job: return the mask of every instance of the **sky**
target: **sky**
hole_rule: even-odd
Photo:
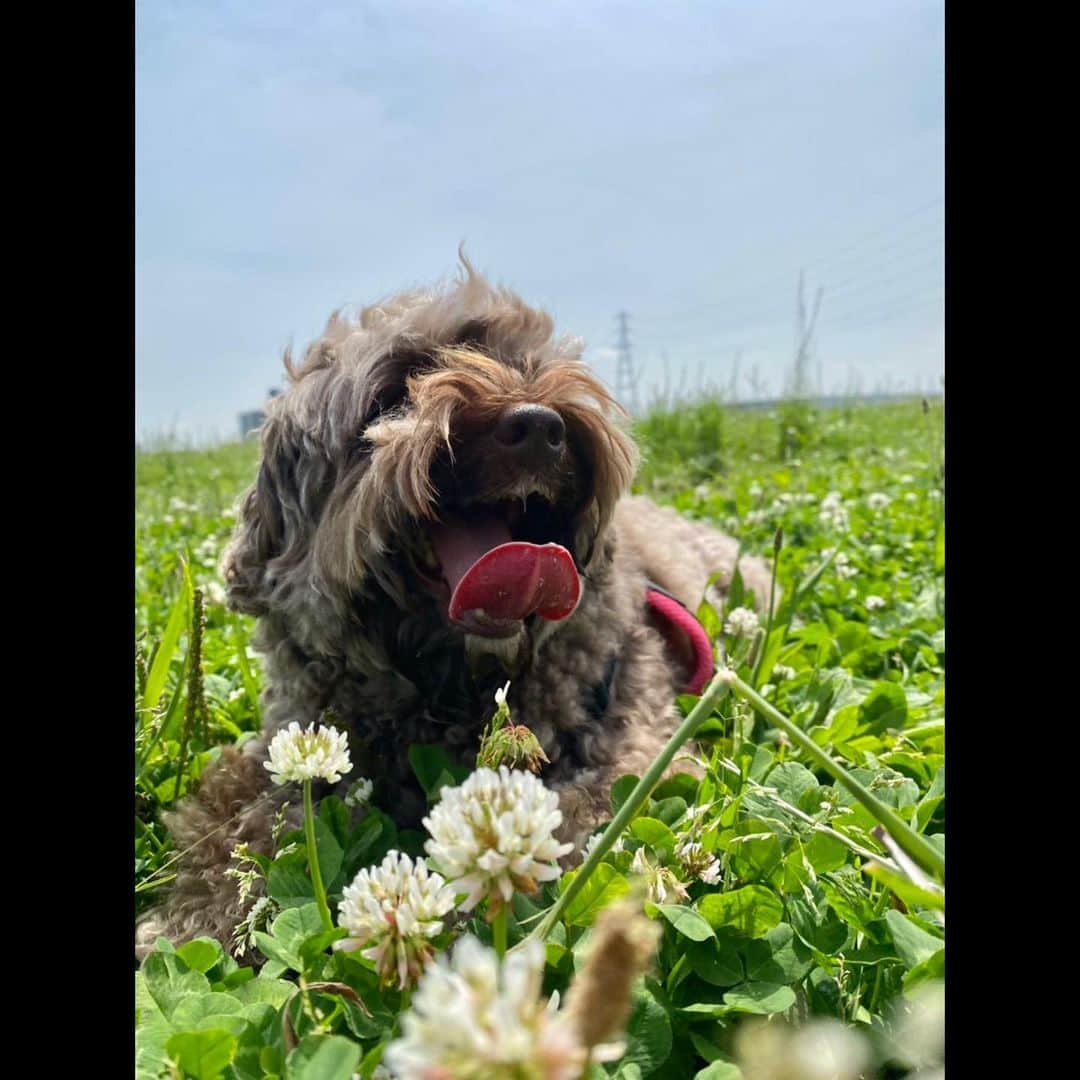
[[[675,2],[388,0],[193,3],[138,0],[136,10],[136,438],[204,441],[238,437],[237,414],[261,406],[270,388],[283,386],[281,358],[286,345],[302,351],[333,310],[453,275],[460,243],[478,269],[551,312],[558,328],[586,339],[586,360],[614,386],[618,313],[625,310],[640,403],[719,387],[742,400],[780,394],[794,364],[799,272],[808,316],[820,289],[820,307],[810,344],[810,374],[826,390],[939,390],[944,369],[944,13],[942,0]]]

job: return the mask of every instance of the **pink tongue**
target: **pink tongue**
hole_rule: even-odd
[[[573,613],[580,598],[581,583],[571,555],[563,546],[552,543],[541,545],[512,540],[505,522],[493,515],[463,521],[455,519],[437,526],[430,536],[452,594],[448,616],[472,632],[488,636],[507,636],[517,632],[517,624],[534,612],[548,620],[560,620]]]

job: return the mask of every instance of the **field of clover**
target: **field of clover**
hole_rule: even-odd
[[[582,866],[560,875],[554,797],[531,771],[535,749],[502,702],[471,770],[454,767],[436,746],[415,746],[411,761],[430,802],[424,831],[399,831],[377,805],[332,724],[280,733],[271,753],[275,790],[306,811],[303,829],[279,828],[273,858],[237,849],[233,871],[247,910],[227,949],[205,938],[175,948],[161,940],[136,973],[136,1076],[202,1078],[559,1078],[807,1080],[943,1076],[944,884],[944,623],[943,408],[938,402],[815,410],[794,402],[756,413],[707,402],[653,411],[636,425],[645,456],[636,488],[733,533],[746,550],[776,558],[774,611],[756,611],[737,580],[723,610],[705,602],[697,614],[716,643],[719,674],[700,696],[679,698],[685,722],[645,777],[625,776],[613,787],[611,824],[591,837]],[[158,816],[191,788],[222,745],[250,738],[259,726],[259,663],[248,643],[253,622],[227,611],[216,565],[235,522],[236,498],[254,477],[256,448],[252,444],[138,453],[136,526],[135,893],[137,913],[161,899],[177,858]],[[354,781],[347,798],[310,803],[312,778],[341,775]],[[698,776],[666,773],[686,757],[697,761]]]

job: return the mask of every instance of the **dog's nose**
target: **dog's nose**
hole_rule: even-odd
[[[553,463],[562,452],[565,439],[565,424],[561,416],[551,408],[537,404],[520,404],[506,408],[498,418],[492,435],[496,442],[521,463],[535,467]]]

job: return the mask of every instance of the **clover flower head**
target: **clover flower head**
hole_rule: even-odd
[[[515,890],[535,894],[541,882],[558,879],[562,872],[556,861],[574,848],[572,843],[559,843],[553,833],[563,821],[556,793],[549,791],[535,775],[501,765],[498,770],[479,768],[460,786],[442,789],[440,801],[423,821],[430,835],[424,849],[434,859],[458,893],[467,893],[459,907],[468,912],[485,896],[493,902],[489,915],[511,899]]]
[[[526,1076],[544,1080],[577,1080],[583,1073],[590,1052],[577,1035],[576,1025],[557,1011],[557,996],[545,1002],[540,995],[544,965],[544,945],[534,941],[506,956],[501,966],[495,952],[468,935],[458,942],[449,961],[442,955],[427,968],[413,996],[410,1010],[401,1018],[402,1036],[388,1045],[383,1060],[393,1074],[403,1077],[437,1077],[441,1080],[479,1080],[484,1077]]]
[[[867,505],[873,511],[880,511],[887,507],[891,501],[888,495],[880,492],[873,492],[867,498]]]
[[[370,801],[374,786],[372,781],[368,778],[360,778],[350,786],[343,799],[344,804],[351,809],[363,807]]]
[[[345,890],[340,904],[338,922],[351,936],[334,944],[335,949],[348,950],[363,949],[361,955],[373,961],[384,985],[396,979],[400,990],[417,981],[433,952],[429,941],[443,929],[443,917],[454,907],[454,893],[439,873],[430,872],[422,857],[414,861],[404,853],[390,851],[379,866],[361,870]]]
[[[602,829],[589,837],[582,849],[583,859],[587,859],[591,854],[603,836],[605,830]],[[622,836],[619,836],[609,850],[607,854],[613,854],[621,852],[625,850]]]
[[[351,770],[352,765],[349,757],[347,735],[331,727],[316,728],[314,723],[302,731],[298,722],[294,721],[275,735],[269,746],[269,759],[263,766],[270,772],[275,783],[281,784],[321,779],[334,783]]]
[[[841,497],[838,492],[833,491],[828,493],[819,505],[819,521],[824,526],[833,528],[840,531],[845,531],[848,526],[848,516]]]
[[[706,883],[715,885],[719,882],[721,873],[720,864],[716,857],[704,850],[702,844],[696,841],[691,841],[680,845],[676,850],[676,854],[682,863],[684,869],[694,877]]]
[[[832,1019],[820,1019],[798,1028],[762,1022],[746,1024],[736,1032],[735,1042],[738,1063],[747,1080],[856,1080],[869,1065],[871,1056],[867,1041],[857,1032]]]
[[[757,614],[751,609],[744,607],[737,607],[730,612],[724,629],[726,633],[739,637],[748,637],[754,634],[759,628],[759,622]]]
[[[864,599],[865,606],[868,611],[876,611],[882,609],[885,605],[885,601],[882,597],[875,595],[869,595]]]
[[[653,903],[662,904],[667,903],[670,891],[676,903],[680,903],[690,897],[685,884],[679,880],[669,868],[655,864],[646,856],[644,846],[637,849],[631,862],[630,868],[633,873],[640,875],[646,887],[648,899]]]

